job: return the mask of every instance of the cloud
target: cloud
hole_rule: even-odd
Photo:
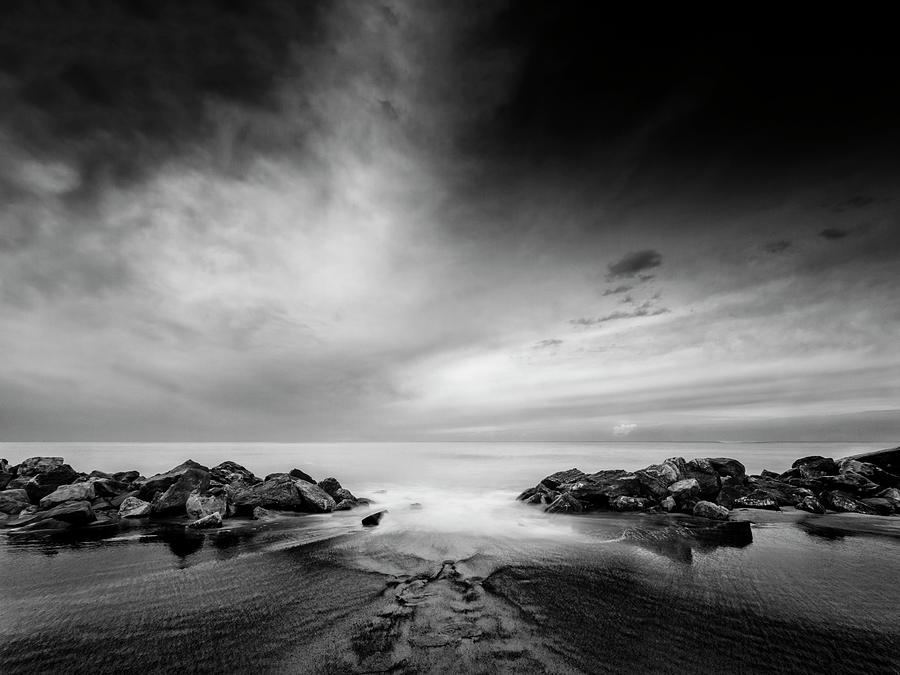
[[[820,231],[819,236],[826,239],[833,240],[842,239],[849,235],[849,231],[842,229],[831,227],[824,229]]]
[[[625,293],[633,289],[633,286],[620,285],[616,287],[611,289],[607,289],[601,294],[604,296],[609,296],[617,294]]]
[[[629,435],[639,426],[635,423],[618,423],[613,428],[613,432],[614,436],[620,437]]]
[[[569,323],[578,326],[591,326],[609,322],[635,318],[659,316],[670,312],[669,308],[658,308],[654,309],[650,307],[646,303],[641,306],[632,312],[616,311],[601,317],[595,318],[579,318],[570,320]]]
[[[608,270],[607,279],[612,279],[626,277],[633,277],[646,270],[660,266],[662,263],[662,255],[655,250],[649,249],[629,253],[618,261],[608,265]]]
[[[534,349],[543,349],[556,347],[564,343],[562,339],[545,339],[538,342],[534,345]]]
[[[877,200],[873,197],[864,195],[856,195],[848,199],[834,204],[831,208],[832,211],[840,213],[850,210],[856,210],[865,208],[873,204]]]

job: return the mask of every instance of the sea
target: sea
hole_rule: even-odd
[[[332,475],[355,494],[374,500],[366,509],[323,515],[288,514],[267,521],[227,520],[223,529],[195,534],[178,525],[134,524],[116,533],[76,539],[0,534],[0,672],[100,672],[446,673],[767,672],[898,673],[900,669],[900,543],[896,528],[867,527],[873,517],[818,518],[797,512],[751,514],[751,541],[687,536],[682,517],[638,514],[554,515],[515,501],[515,495],[558,469],[635,469],[673,457],[732,457],[744,463],[749,473],[786,470],[794,459],[809,455],[840,457],[888,447],[875,443],[78,443],[0,443],[0,455],[14,464],[34,455],[61,456],[79,472],[137,470],[148,477],[190,459],[208,466],[232,459],[261,476],[298,467],[319,480]],[[376,509],[387,511],[377,528],[362,527],[361,518]]]

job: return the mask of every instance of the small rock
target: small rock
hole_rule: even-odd
[[[133,518],[146,517],[150,515],[152,510],[151,504],[134,496],[130,496],[125,499],[119,507],[118,513],[121,518]]]
[[[668,512],[673,512],[676,508],[676,502],[674,498],[670,495],[663,500],[660,504],[661,508]]]
[[[272,514],[267,510],[258,506],[254,508],[252,514],[252,519],[257,520],[272,518]]]
[[[693,515],[716,520],[728,520],[731,512],[726,508],[717,504],[707,501],[698,501],[693,509]]]
[[[349,500],[345,499],[340,501],[334,506],[333,511],[341,511],[350,510],[354,508],[356,502]]]
[[[816,497],[811,495],[803,498],[796,506],[797,509],[817,514],[826,514],[826,509]]]
[[[749,508],[780,511],[780,508],[776,500],[766,493],[759,490],[756,490],[748,495],[740,497],[734,500],[733,504],[733,508]]]
[[[197,520],[187,525],[188,528],[197,529],[217,528],[222,526],[223,522],[221,514],[217,512],[214,512]]]
[[[653,503],[650,499],[642,497],[620,496],[612,500],[611,505],[612,508],[618,511],[641,511],[646,509]]]
[[[373,527],[379,525],[380,522],[384,515],[388,511],[383,510],[371,514],[362,519],[362,525],[366,527]]]

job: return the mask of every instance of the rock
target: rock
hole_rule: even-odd
[[[220,517],[225,517],[227,513],[227,503],[225,494],[215,496],[211,495],[205,496],[196,491],[194,491],[189,494],[185,504],[185,510],[188,516],[195,519],[202,519],[216,512]]]
[[[333,511],[341,511],[350,510],[354,508],[355,502],[345,499],[339,502],[334,506]]]
[[[879,492],[876,496],[878,497],[890,499],[900,506],[900,489],[894,488],[889,488]]]
[[[873,482],[864,476],[852,471],[847,472],[832,476],[823,476],[818,479],[824,490],[835,490],[863,496],[872,496],[882,489],[879,485]]]
[[[19,477],[32,477],[55,469],[64,465],[64,459],[61,457],[33,457],[23,460],[16,468],[16,475]]]
[[[860,499],[859,501],[863,504],[870,508],[879,515],[887,516],[897,512],[897,507],[894,501],[888,498],[874,497]]]
[[[796,506],[797,509],[817,514],[826,514],[826,509],[815,496],[805,496]]]
[[[267,509],[297,511],[302,510],[304,503],[299,491],[294,485],[295,481],[286,474],[282,474],[273,478],[269,478],[260,484],[249,486],[243,481],[238,481],[225,488],[229,498],[240,510],[252,511],[253,507],[260,506]]]
[[[737,460],[730,458],[723,458],[708,458],[710,464],[720,477],[730,477],[738,483],[746,482],[747,476],[745,466]]]
[[[552,490],[556,490],[560,485],[572,483],[580,481],[586,474],[575,467],[567,470],[557,472],[542,479],[540,484]]]
[[[716,520],[728,520],[730,515],[729,509],[714,503],[707,501],[700,501],[695,504],[692,513],[696,516]]]
[[[794,506],[798,503],[805,497],[814,494],[808,489],[800,487],[774,479],[759,477],[752,485],[757,491],[765,493],[780,506]]]
[[[124,499],[120,505],[118,513],[121,518],[132,518],[145,517],[150,515],[152,510],[151,504],[134,496],[131,496]]]
[[[231,461],[225,461],[210,469],[210,479],[218,482],[224,485],[229,484],[237,480],[242,480],[247,483],[252,485],[261,482],[253,473],[241,465]]]
[[[47,510],[38,512],[29,516],[29,518],[39,520],[54,519],[66,522],[76,526],[85,525],[97,519],[89,502],[88,501],[77,501],[64,503]]]
[[[267,519],[272,517],[272,514],[267,510],[258,506],[253,509],[252,513],[252,517],[254,520]]]
[[[373,527],[378,525],[386,512],[386,510],[382,510],[371,514],[362,519],[362,525],[366,527]]]
[[[560,495],[544,509],[548,513],[577,513],[585,510],[584,505],[569,493],[564,493]]]
[[[779,479],[780,475],[778,473],[765,469],[759,474],[763,477],[771,478],[775,479]]]
[[[217,528],[221,527],[223,523],[222,516],[219,512],[213,512],[188,524],[186,527],[194,529],[198,529]]]
[[[130,497],[137,497],[138,491],[134,491],[126,492],[111,498],[107,498],[110,503],[113,507],[118,509],[125,500]]]
[[[13,489],[9,490],[0,491],[0,513],[15,515],[19,514],[22,510],[29,506],[30,503],[27,492],[23,489]]]
[[[642,489],[642,494],[657,499],[662,499],[668,495],[668,486],[684,478],[685,461],[680,457],[667,459],[663,463],[650,466],[635,472]]]
[[[207,489],[209,482],[209,473],[204,469],[189,468],[182,472],[175,482],[171,484],[165,492],[154,499],[152,503],[153,513],[159,515],[182,515],[186,513],[185,509],[188,498],[193,491],[201,492]],[[143,489],[140,494],[144,494]]]
[[[900,475],[900,447],[883,450],[856,455],[848,458],[872,464],[894,475]]]
[[[794,461],[792,465],[792,469],[798,469],[802,478],[817,478],[823,476],[829,476],[838,474],[839,470],[837,465],[833,459],[820,456],[808,456]]]
[[[673,512],[676,508],[676,500],[671,496],[667,496],[660,504],[662,509],[668,512]]]
[[[749,508],[769,510],[780,510],[778,503],[767,493],[759,490],[754,490],[753,492],[745,496],[735,499],[733,503],[733,508]]]
[[[688,478],[672,484],[668,487],[668,491],[678,504],[687,500],[696,498],[700,492],[700,486],[698,481],[693,478]]]
[[[94,486],[93,482],[83,482],[74,484],[61,486],[45,497],[41,499],[39,504],[41,509],[47,509],[59,504],[70,501],[90,501],[96,498]]]
[[[803,478],[800,470],[795,468],[784,472],[776,477],[779,480],[783,481],[787,481],[793,479],[799,479]]]
[[[189,459],[165,473],[157,474],[143,481],[139,488],[139,496],[143,499],[148,501],[153,499],[157,492],[165,492],[170,487],[178,481],[189,471],[194,472],[193,476],[199,476],[199,472],[205,475],[205,483],[203,489],[205,489],[209,479],[209,470],[204,466]]]
[[[614,510],[621,511],[644,511],[652,505],[652,500],[644,497],[623,496],[619,496],[612,500],[610,505]]]
[[[424,506],[420,503],[411,503],[409,506],[410,510],[422,510]]]
[[[877,484],[883,487],[894,488],[900,487],[900,477],[888,472],[873,464],[853,459],[842,459],[839,464],[840,472],[844,474],[851,472],[860,475]]]
[[[287,473],[291,478],[303,480],[310,483],[316,484],[317,481],[305,472],[297,468],[293,468]]]
[[[132,483],[136,481],[140,478],[139,472],[134,470],[118,472],[112,474],[112,479],[128,484]]]
[[[350,491],[345,488],[340,489],[335,491],[335,495],[331,495],[336,502],[344,501],[345,500],[350,501],[354,503],[356,502],[356,498]]]
[[[44,497],[52,493],[60,486],[71,484],[78,478],[78,474],[68,464],[62,464],[53,466],[44,471],[34,474],[25,485],[24,488],[28,494],[30,501],[37,503]]]
[[[723,481],[723,485],[715,500],[716,503],[727,508],[733,508],[734,501],[750,494],[756,489],[747,485],[736,485],[729,481]]]
[[[108,498],[113,498],[130,491],[130,487],[128,483],[112,478],[103,478],[93,481],[93,487],[96,495]]]
[[[343,489],[340,483],[335,477],[328,477],[319,482],[318,486],[334,499],[337,499],[335,495],[338,490]],[[303,479],[299,479],[308,482]]]
[[[326,492],[316,484],[310,483],[301,479],[296,479],[293,484],[299,492],[301,496],[303,504],[303,510],[318,513],[332,512],[336,504],[333,498]]]
[[[721,480],[715,468],[708,458],[694,458],[686,463],[684,474],[684,478],[693,478],[697,480],[699,485],[699,493],[700,497],[714,499],[718,494],[721,488]]]
[[[835,511],[842,512],[863,513],[861,514],[878,515],[875,510],[857,499],[852,495],[840,490],[831,490],[823,492],[820,496],[821,500],[826,507]]]
[[[574,484],[569,491],[572,496],[580,501],[584,501],[596,506],[607,507],[612,500],[620,496],[629,496],[641,494],[641,484],[639,479],[635,474],[620,470],[610,470],[587,475],[581,480]]]

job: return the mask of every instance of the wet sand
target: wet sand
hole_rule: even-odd
[[[189,535],[177,527],[160,533],[144,527],[117,539],[88,542],[7,539],[0,545],[2,614],[0,621],[0,659],[6,672],[231,672],[240,671],[316,673],[371,672],[897,672],[900,637],[896,609],[900,604],[900,539],[828,524],[810,527],[810,518],[765,515],[752,528],[752,542],[717,543],[687,536],[679,519],[635,515],[547,516],[518,504],[485,523],[429,524],[428,505],[422,512],[391,512],[380,528],[361,529],[358,514],[286,517],[271,523],[246,523],[206,535]]]

